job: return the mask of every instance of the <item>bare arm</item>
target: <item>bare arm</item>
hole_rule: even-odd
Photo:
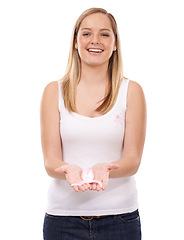
[[[58,106],[58,82],[52,82],[47,85],[44,91],[41,103],[41,110],[40,114],[41,126],[41,138],[45,169],[50,177],[61,179],[66,179],[70,185],[76,182],[82,181],[81,176],[82,169],[78,166],[73,164],[68,164],[62,161],[62,143],[60,135],[60,116]],[[81,186],[75,186],[73,187],[76,192],[80,190],[84,191],[88,189],[89,186],[85,184]]]
[[[134,175],[138,170],[141,161],[144,144],[145,139],[146,127],[146,103],[143,91],[141,87],[135,82],[131,81],[129,84],[127,99],[127,107],[125,125],[125,132],[123,150],[123,157],[116,161],[112,162],[113,165],[109,165],[108,163],[94,165],[93,169],[96,177],[95,179],[104,182],[103,189],[105,189],[107,185],[108,181],[108,177],[113,178],[126,177]],[[99,185],[93,183],[93,190],[100,190]]]
[[[58,107],[58,83],[56,82],[50,82],[52,83],[48,84],[44,90],[41,102],[40,120],[41,122],[41,138],[42,146],[44,161],[45,168],[49,176],[56,178],[64,179],[66,175],[62,174],[56,174],[55,169],[65,164],[62,160],[62,145],[60,136],[59,123],[60,119]]]
[[[112,178],[125,177],[134,175],[138,170],[141,161],[144,144],[146,131],[146,103],[143,91],[139,84],[135,83],[137,82],[130,81],[128,90],[127,101],[127,107],[125,125],[125,131],[123,151],[123,158],[112,163],[120,165],[120,167],[116,170],[112,170],[110,173],[110,177]]]

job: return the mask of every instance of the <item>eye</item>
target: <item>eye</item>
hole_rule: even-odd
[[[109,37],[109,34],[105,33],[102,33],[101,36],[105,37]]]
[[[86,37],[90,36],[90,33],[83,33],[82,35]]]

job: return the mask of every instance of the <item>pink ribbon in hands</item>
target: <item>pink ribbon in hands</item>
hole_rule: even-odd
[[[81,177],[83,181],[76,183],[75,183],[71,185],[72,187],[76,185],[79,186],[80,186],[87,183],[98,183],[102,189],[102,182],[94,180],[94,174],[92,168],[86,168],[82,170],[82,172]]]

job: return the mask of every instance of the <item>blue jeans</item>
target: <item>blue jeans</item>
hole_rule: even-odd
[[[44,240],[104,240],[141,240],[141,227],[139,214],[138,210],[131,213],[116,215],[109,216],[97,219],[88,220],[84,220],[80,217],[66,216],[56,216],[45,214],[43,233],[44,235]]]

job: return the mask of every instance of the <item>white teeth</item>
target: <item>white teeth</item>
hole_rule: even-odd
[[[99,49],[88,49],[89,52],[100,53],[103,51]]]

